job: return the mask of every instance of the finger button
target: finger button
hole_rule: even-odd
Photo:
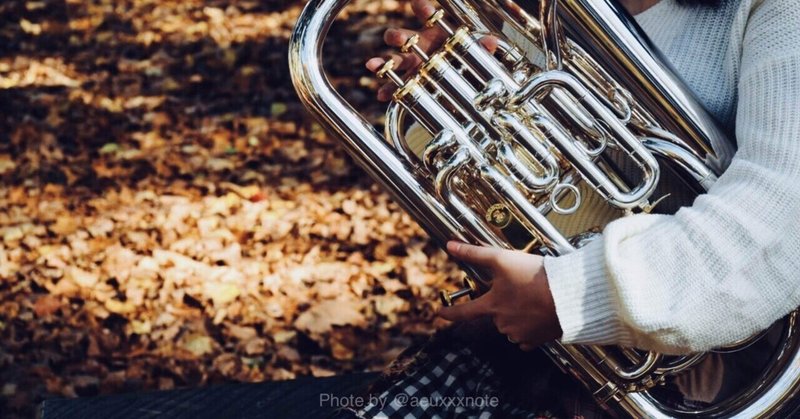
[[[456,301],[462,298],[467,297],[471,299],[477,295],[478,289],[477,284],[473,280],[469,278],[464,278],[464,288],[458,290],[454,292],[450,293],[444,290],[440,291],[440,299],[443,305],[447,307],[454,305]]]
[[[401,52],[406,53],[412,51],[424,61],[428,61],[429,57],[419,46],[420,36],[419,34],[415,34],[409,38],[401,48]]]

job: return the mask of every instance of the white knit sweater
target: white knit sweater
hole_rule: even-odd
[[[800,305],[800,0],[723,0],[719,8],[680,6],[673,0],[663,0],[635,18],[709,110],[735,134],[739,152],[711,191],[674,215],[635,215],[608,224],[602,238],[567,256],[545,258],[545,266],[563,333],[563,344],[618,344],[675,353],[703,350],[735,341],[762,330]]]

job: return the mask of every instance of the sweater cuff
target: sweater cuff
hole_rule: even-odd
[[[560,341],[565,344],[606,344],[619,343],[625,332],[619,319],[618,307],[611,284],[607,277],[604,254],[604,240],[600,237],[573,253],[559,257],[545,257],[544,266],[547,274],[549,287],[555,304],[556,311],[563,333]]]

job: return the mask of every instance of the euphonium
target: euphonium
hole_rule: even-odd
[[[323,45],[328,29],[349,0],[310,0],[299,20],[289,47],[293,82],[302,101],[329,130],[341,139],[348,152],[439,243],[455,240],[554,255],[565,254],[595,238],[604,225],[616,218],[640,212],[673,212],[712,185],[733,154],[731,142],[655,50],[632,19],[612,0],[557,0],[523,1],[439,0],[442,7],[427,23],[438,26],[450,36],[437,52],[423,52],[412,37],[402,50],[419,55],[424,63],[412,77],[400,78],[388,62],[378,73],[399,86],[388,109],[383,136],[333,89],[322,68]],[[629,348],[548,344],[544,349],[559,366],[582,382],[611,413],[635,417],[759,417],[787,415],[800,388],[800,358],[797,319],[795,312],[759,335],[711,352],[686,356],[670,356]],[[678,380],[712,357],[730,368],[740,368],[745,383],[702,405],[689,405],[674,396]],[[471,279],[463,290],[442,295],[446,304],[491,285],[487,274],[463,265]],[[498,38],[498,50],[490,54],[479,42],[484,35]]]

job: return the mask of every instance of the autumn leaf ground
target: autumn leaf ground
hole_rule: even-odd
[[[435,290],[458,278],[458,270],[429,243],[422,230],[359,170],[328,135],[304,113],[291,88],[286,59],[288,36],[303,4],[299,1],[125,0],[0,2],[0,417],[30,417],[42,399],[197,386],[223,382],[276,380],[380,369],[407,345],[421,340],[441,324],[434,318]],[[380,125],[382,109],[373,99],[376,84],[363,68],[363,60],[380,49],[381,30],[408,15],[399,2],[359,0],[333,28],[327,66],[339,90]]]

